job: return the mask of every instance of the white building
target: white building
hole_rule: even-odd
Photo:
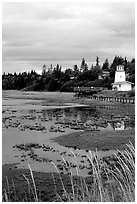
[[[116,67],[115,76],[115,80],[113,84],[112,82],[112,90],[124,91],[128,91],[132,90],[132,84],[134,84],[128,81],[126,81],[126,75],[124,70],[124,66],[123,65],[119,65]]]

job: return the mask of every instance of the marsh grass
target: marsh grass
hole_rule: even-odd
[[[65,201],[70,202],[135,202],[135,149],[131,142],[129,143],[126,148],[123,152],[117,150],[117,154],[114,154],[113,157],[109,157],[109,159],[98,159],[97,150],[95,155],[90,150],[87,156],[91,169],[90,169],[92,175],[87,178],[83,177],[78,164],[76,155],[72,152],[74,156],[73,160],[76,165],[77,179],[74,179],[73,172],[72,174],[72,169],[69,162],[62,158],[67,170],[71,186],[72,187],[68,190],[63,180],[60,172],[56,165],[52,163],[58,173],[62,188],[62,193],[58,193],[56,179],[53,172],[52,175],[55,192],[55,196],[56,195],[52,201],[61,202]],[[41,200],[39,193],[38,195],[37,187],[35,182],[33,173],[31,168],[28,164],[29,168],[31,177],[31,183],[28,178],[24,174],[23,176],[27,183],[27,189],[28,193],[24,195],[24,201],[31,201],[40,202]],[[8,190],[4,189],[3,194],[3,198],[2,200],[6,202],[11,201],[10,189],[8,179],[6,176],[7,185],[7,189]],[[15,201],[18,201],[16,193],[15,186],[14,182],[12,182],[15,192],[14,191],[15,197]]]

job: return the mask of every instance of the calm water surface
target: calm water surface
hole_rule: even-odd
[[[60,167],[60,165],[63,165],[64,159],[70,163],[72,168],[73,174],[78,174],[75,167],[77,162],[81,171],[82,175],[87,175],[89,166],[88,161],[86,155],[90,155],[89,151],[78,149],[64,147],[51,140],[52,139],[61,135],[65,135],[72,132],[83,131],[84,129],[91,130],[107,131],[110,130],[117,130],[121,131],[125,129],[129,129],[134,128],[131,124],[126,122],[123,118],[113,120],[107,119],[103,119],[99,120],[100,116],[99,110],[91,107],[85,106],[81,106],[78,104],[74,104],[70,103],[65,106],[60,107],[52,106],[44,107],[36,105],[33,99],[33,105],[30,100],[10,99],[3,101],[2,128],[3,129],[2,150],[3,164],[7,164],[16,163],[18,168],[28,168],[29,163],[33,170],[47,172],[56,171],[55,166],[50,162],[54,162],[56,166]],[[99,151],[98,154],[99,157],[112,154],[115,151]],[[33,146],[29,149],[25,149],[26,146],[31,143],[32,144],[39,144],[39,147]],[[20,146],[15,145],[24,145],[24,148],[20,148]],[[60,168],[60,171],[65,171]]]

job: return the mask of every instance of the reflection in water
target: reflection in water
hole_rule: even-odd
[[[49,118],[54,118],[59,117],[60,119],[67,118],[71,120],[71,119],[76,120],[78,120],[82,122],[87,122],[85,121],[89,120],[94,117],[98,117],[96,116],[98,115],[96,110],[88,107],[84,108],[86,107],[80,107],[82,108],[77,107],[75,108],[70,108],[60,109],[48,110],[44,110],[42,111],[42,115],[44,119]]]
[[[134,124],[132,124],[129,122],[125,122],[123,119],[119,118],[119,119],[114,121],[112,117],[111,116],[111,121],[110,118],[104,119],[102,119],[102,116],[98,110],[94,108],[88,107],[73,107],[69,108],[59,109],[46,110],[42,110],[42,117],[46,120],[60,121],[58,120],[66,121],[70,121],[76,124],[77,125],[80,123],[82,123],[87,126],[96,126],[95,128],[99,130],[121,130],[134,128]]]
[[[124,121],[120,122],[118,122],[114,124],[114,129],[117,130],[122,130],[126,129],[126,127]]]

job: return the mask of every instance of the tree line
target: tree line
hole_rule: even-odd
[[[126,73],[127,80],[131,82],[135,83],[135,61],[134,57],[131,61],[127,61],[126,57],[124,58],[120,56],[115,56],[111,64],[110,65],[108,60],[107,58],[101,67],[99,64],[99,57],[96,58],[96,63],[89,68],[84,58],[82,60],[80,67],[76,65],[74,65],[73,69],[67,68],[66,70],[62,70],[62,67],[58,64],[53,68],[52,64],[51,66],[47,68],[46,65],[43,65],[42,72],[42,74],[38,74],[35,70],[31,70],[30,72],[14,73],[3,73],[2,78],[2,89],[5,90],[11,90],[9,89],[15,90],[38,91],[73,91],[73,87],[81,86],[94,87],[105,87],[109,89],[111,89],[111,85],[114,81],[116,66],[119,65],[123,65]],[[108,72],[109,73],[105,77],[101,74],[104,72]]]

